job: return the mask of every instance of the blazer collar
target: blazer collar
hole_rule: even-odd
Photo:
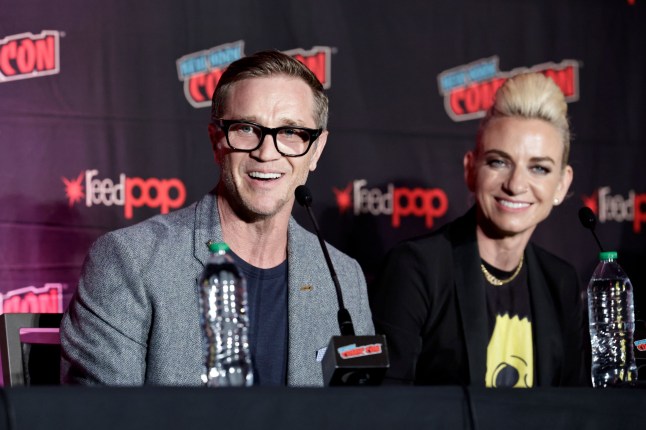
[[[223,237],[219,214],[216,191],[214,189],[196,203],[194,221],[194,237],[193,250],[195,258],[205,265],[210,253],[208,247],[208,242],[223,242]],[[301,228],[296,222],[293,217],[290,217],[288,229],[288,260],[297,260],[299,251],[296,246],[301,236]]]

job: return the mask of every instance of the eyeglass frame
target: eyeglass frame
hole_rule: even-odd
[[[274,128],[266,127],[257,123],[250,121],[230,119],[216,119],[212,122],[221,129],[224,133],[228,146],[235,151],[250,153],[258,149],[263,145],[265,137],[268,135],[272,136],[275,148],[282,156],[289,157],[300,157],[306,155],[309,151],[314,142],[318,139],[323,132],[323,128],[314,129],[296,126],[283,126]],[[230,142],[228,134],[230,126],[234,124],[247,124],[256,127],[262,132],[257,146],[250,149],[242,149],[234,147]],[[307,132],[310,137],[306,150],[300,154],[286,154],[279,149],[277,139],[277,134],[281,131],[287,129],[293,129]]]

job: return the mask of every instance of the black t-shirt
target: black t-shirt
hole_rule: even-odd
[[[524,265],[516,277],[508,283],[501,285],[493,285],[485,280],[485,285],[487,301],[489,342],[487,350],[487,370],[484,383],[489,387],[532,387],[534,383],[534,369],[531,310],[526,266]],[[502,271],[483,261],[484,266],[492,275],[501,280],[509,279],[514,273]]]
[[[254,385],[271,386],[286,386],[286,375],[288,328],[287,305],[287,260],[274,268],[266,269],[261,269],[249,264],[232,252],[230,253],[246,277],[250,326],[248,335],[254,370]]]

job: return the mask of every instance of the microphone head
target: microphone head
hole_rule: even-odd
[[[295,190],[295,196],[298,203],[302,206],[306,207],[311,205],[313,200],[312,195],[310,191],[307,186],[303,185],[299,185]]]
[[[578,213],[579,219],[582,225],[587,229],[594,230],[596,223],[596,217],[592,210],[588,206],[583,206]]]

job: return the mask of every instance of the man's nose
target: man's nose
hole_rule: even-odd
[[[275,142],[274,137],[268,134],[263,137],[260,147],[253,151],[252,154],[259,159],[267,161],[270,160],[274,160],[280,158],[282,155],[277,151]]]

